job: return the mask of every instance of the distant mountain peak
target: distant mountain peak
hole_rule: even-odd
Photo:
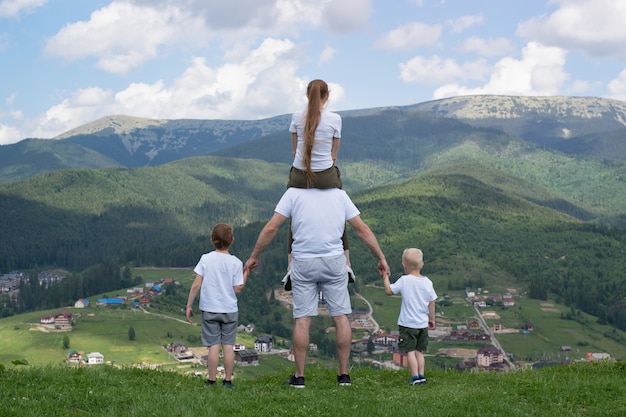
[[[626,127],[626,102],[610,99],[594,97],[537,96],[509,96],[487,95],[469,95],[442,99],[416,104],[415,109],[430,111],[441,116],[468,120],[485,119],[516,119],[525,117],[532,114],[555,117],[576,117],[588,119],[600,118],[609,116]]]
[[[55,137],[54,139],[63,139],[74,136],[81,135],[97,135],[101,132],[106,131],[109,135],[110,133],[122,135],[127,134],[138,129],[142,129],[153,126],[159,126],[168,122],[168,120],[158,119],[152,119],[129,116],[121,115],[113,115],[101,118],[87,124],[78,127]]]

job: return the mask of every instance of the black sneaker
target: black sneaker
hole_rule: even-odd
[[[286,272],[288,273],[283,277],[282,281],[284,290],[287,291],[291,291],[292,289],[291,283],[290,272]]]
[[[347,266],[348,278],[348,282],[350,283],[354,283],[356,278],[354,273],[351,267],[349,266]]]
[[[351,384],[351,379],[349,375],[347,374],[337,375],[337,381],[340,386],[350,386]]]
[[[212,381],[207,379],[205,382],[205,386],[208,387],[212,387],[216,386],[216,381]]]
[[[289,378],[286,383],[291,386],[295,388],[305,388],[305,378],[303,377],[296,377],[293,373]]]
[[[223,380],[223,386],[228,389],[234,389],[234,387],[231,381],[229,381]]]

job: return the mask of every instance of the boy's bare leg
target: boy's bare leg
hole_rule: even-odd
[[[220,345],[216,344],[208,348],[208,379],[211,381],[215,381],[217,377],[217,368],[219,360],[219,355]]]
[[[407,356],[408,366],[411,373],[411,376],[415,376],[419,375],[418,372],[418,366],[417,351],[411,351],[406,353]]]
[[[425,358],[422,352],[418,351],[414,351],[416,352],[417,366],[417,371],[418,371],[417,375],[424,375],[425,369]]]
[[[223,345],[223,351],[224,359],[223,357],[225,374],[224,378],[227,382],[232,380],[232,376],[234,365],[234,345]]]

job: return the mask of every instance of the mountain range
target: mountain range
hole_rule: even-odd
[[[553,296],[626,328],[626,307],[621,301],[626,295],[624,253],[626,242],[626,102],[595,98],[467,96],[397,107],[342,111],[343,131],[338,163],[345,186],[387,251],[393,254],[394,270],[400,269],[397,253],[409,245],[424,246],[432,258],[428,264],[450,285],[493,279],[521,283],[538,297]],[[30,139],[0,147],[0,237],[0,271],[56,266],[78,271],[109,258],[138,265],[189,266],[211,245],[205,238],[213,224],[224,221],[236,225],[238,249],[244,258],[284,189],[292,158],[288,114],[257,121],[201,120],[152,120],[116,115],[81,126],[54,139]],[[270,289],[275,278],[285,272],[284,238],[280,236],[265,254],[263,286]],[[352,256],[363,283],[377,279],[374,272],[364,268],[371,256],[356,244]]]

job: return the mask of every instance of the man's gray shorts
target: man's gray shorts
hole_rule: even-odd
[[[202,324],[201,339],[204,346],[211,346],[219,344],[230,345],[235,345],[236,339],[236,334],[238,323],[238,312],[224,313],[216,313],[206,312],[202,311]]]
[[[348,288],[347,268],[345,254],[334,256],[310,258],[293,258],[290,265],[292,283],[293,313],[294,318],[318,316],[319,293],[321,290],[331,317],[352,313],[351,304]]]

